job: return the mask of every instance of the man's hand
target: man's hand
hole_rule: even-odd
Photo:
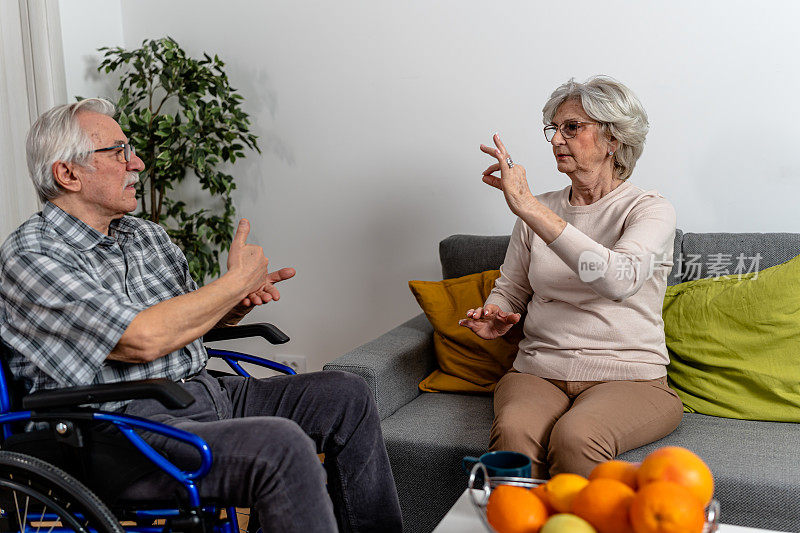
[[[250,229],[250,222],[243,217],[239,223],[229,251],[227,262],[228,272],[240,277],[245,287],[247,295],[254,295],[261,292],[267,282],[268,269],[268,260],[265,256],[261,247],[246,242]]]
[[[262,288],[255,292],[250,294],[228,312],[214,327],[225,327],[234,326],[256,306],[262,305],[274,300],[276,301],[280,299],[280,294],[274,284],[294,276],[296,272],[294,268],[286,267],[268,274],[267,278],[268,282]]]
[[[459,321],[459,325],[466,327],[472,330],[475,334],[484,339],[489,340],[495,339],[507,333],[521,318],[521,314],[517,313],[506,313],[501,311],[499,307],[493,304],[475,309],[470,309],[466,314],[468,318]]]
[[[274,284],[292,277],[296,274],[295,269],[287,267],[273,272],[267,272],[268,260],[263,255],[263,249],[259,246],[247,244],[246,241],[250,228],[248,219],[242,219],[239,224],[230,249],[227,265],[230,272],[237,268],[246,273],[250,261],[259,264],[252,256],[259,256],[263,259],[265,276],[260,286],[248,294],[236,305],[217,323],[215,327],[231,326],[236,324],[256,306],[262,305],[274,300],[280,300],[280,293]]]
[[[238,306],[251,307],[261,305],[274,300],[276,301],[280,299],[280,293],[274,285],[279,282],[293,277],[296,273],[295,269],[290,267],[285,267],[267,274],[267,283],[258,290],[250,294],[242,300]]]

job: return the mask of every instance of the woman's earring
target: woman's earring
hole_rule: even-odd
[[[613,156],[614,152],[613,151],[609,151],[608,154],[609,156]]]

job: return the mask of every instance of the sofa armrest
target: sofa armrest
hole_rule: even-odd
[[[376,400],[380,417],[384,419],[415,398],[421,393],[417,385],[437,367],[433,346],[433,329],[423,313],[377,338],[326,364],[323,370],[340,370],[357,374],[365,379]]]

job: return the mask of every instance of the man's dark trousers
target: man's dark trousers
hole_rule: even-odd
[[[225,500],[242,507],[253,507],[266,531],[336,531],[337,525],[340,531],[401,531],[401,518],[399,504],[374,401],[363,379],[350,373],[331,371],[260,379],[229,377],[214,378],[204,371],[181,385],[196,398],[196,402],[186,410],[170,411],[154,400],[136,400],[126,405],[123,412],[168,424],[200,436],[210,445],[214,461],[209,474],[197,483],[201,497]],[[138,481],[123,494],[123,498],[146,499],[175,493],[177,483],[165,474]],[[183,443],[147,434],[147,441],[180,465],[197,465],[197,453]],[[324,470],[316,453],[325,453]]]

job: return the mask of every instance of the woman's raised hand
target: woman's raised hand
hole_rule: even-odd
[[[482,180],[489,185],[503,191],[507,203],[514,214],[519,215],[533,198],[526,176],[525,167],[515,162],[510,167],[508,162],[511,158],[506,148],[496,132],[493,136],[493,141],[496,147],[491,147],[481,144],[480,150],[497,159],[497,163],[490,165],[483,173]],[[493,175],[498,169],[501,173],[501,178]]]
[[[489,304],[484,307],[480,307],[476,309],[471,309],[466,313],[467,318],[459,320],[459,325],[471,329],[475,334],[484,339],[489,340],[495,339],[507,333],[521,318],[521,314],[517,313],[506,313],[501,311],[499,307],[493,304]]]

